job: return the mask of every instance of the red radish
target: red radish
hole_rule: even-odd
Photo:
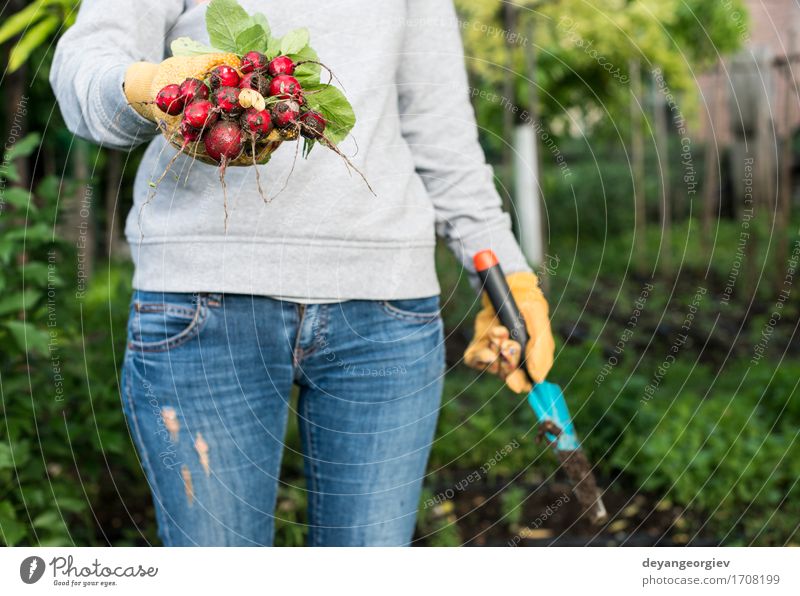
[[[274,122],[277,127],[282,128],[286,127],[295,122],[299,116],[299,105],[297,102],[290,100],[278,102],[274,109]]]
[[[211,158],[218,162],[224,162],[237,157],[241,154],[243,147],[243,137],[241,129],[236,123],[229,121],[221,121],[214,125],[209,132],[205,135],[204,142],[206,151]]]
[[[214,109],[213,104],[207,100],[201,100],[190,103],[185,109],[183,118],[187,125],[198,130],[207,129],[213,125],[218,119],[218,114]]]
[[[217,89],[221,87],[237,87],[240,81],[240,75],[233,67],[226,65],[216,66],[211,72],[211,75],[209,81],[212,89]]]
[[[185,118],[181,123],[180,128],[180,132],[185,142],[186,143],[190,143],[195,142],[200,139],[202,131],[189,125]]]
[[[270,84],[269,91],[269,96],[276,96],[282,99],[288,99],[292,97],[299,97],[302,92],[302,87],[295,77],[288,75],[279,75],[274,78]]]
[[[257,72],[254,72],[246,75],[242,79],[239,86],[240,89],[252,89],[258,91],[263,97],[269,94],[269,83],[266,77]]]
[[[322,138],[327,124],[327,122],[323,116],[317,112],[309,111],[302,114],[299,119],[301,124],[301,133],[303,137],[316,140]]]
[[[220,164],[219,175],[223,190],[223,200],[225,216],[225,228],[227,231],[228,211],[227,186],[225,182],[225,174],[229,161],[238,158],[242,153],[244,145],[244,136],[239,125],[231,121],[220,121],[205,135],[204,140],[205,149],[209,157]]]
[[[249,108],[245,113],[242,120],[244,128],[258,139],[266,137],[273,129],[273,125],[271,115],[268,110],[259,111],[253,108]]]
[[[232,117],[236,117],[242,113],[243,109],[239,102],[240,89],[236,87],[231,87],[225,86],[216,90],[213,97],[216,105],[224,114]]]
[[[156,97],[156,104],[159,109],[166,114],[174,116],[179,114],[183,111],[185,103],[181,96],[180,87],[176,84],[171,84],[160,90]]]
[[[242,73],[247,74],[255,72],[263,71],[267,68],[268,62],[267,57],[262,53],[255,51],[251,51],[243,56],[240,69]]]
[[[294,74],[295,68],[294,62],[287,56],[278,56],[270,62],[267,68],[268,74],[273,77],[280,75],[290,75]]]
[[[180,95],[184,102],[187,106],[191,101],[208,99],[209,95],[209,89],[201,80],[194,78],[187,78],[180,86]]]

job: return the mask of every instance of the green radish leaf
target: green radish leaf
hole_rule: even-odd
[[[309,31],[305,28],[299,28],[291,31],[284,36],[281,41],[280,52],[285,55],[291,55],[299,52],[309,44]]]
[[[255,13],[251,18],[254,24],[260,25],[265,32],[268,39],[271,38],[271,29],[267,17],[262,13]]]
[[[245,10],[234,0],[210,0],[206,14],[206,24],[211,45],[224,51],[237,52],[237,36],[251,24],[251,19]]]
[[[271,60],[281,54],[281,46],[282,42],[281,38],[271,37],[268,46],[266,54],[267,58]]]
[[[236,38],[236,46],[237,44],[236,54],[243,55],[250,51],[257,51],[263,53],[267,50],[269,42],[269,37],[267,33],[260,24],[255,24],[240,33]]]
[[[172,56],[184,56],[182,57],[194,56],[219,52],[219,50],[200,43],[188,37],[181,37],[174,40],[171,44]]]
[[[316,142],[314,139],[310,139],[306,138],[304,140],[303,153],[302,151],[303,157],[307,159]]]
[[[319,85],[314,87],[307,88],[305,97],[308,105],[311,109],[320,112],[325,118],[327,122],[325,136],[336,145],[345,139],[356,123],[356,116],[350,103],[339,89],[331,85]]]
[[[304,88],[320,84],[321,72],[321,68],[319,64],[309,63],[305,63],[296,68],[294,75]],[[307,60],[318,61],[318,55],[310,46],[306,46],[300,51],[289,56],[295,64]]]

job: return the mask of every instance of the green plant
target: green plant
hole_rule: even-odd
[[[524,504],[529,495],[528,491],[521,487],[517,486],[510,486],[503,491],[500,498],[501,512],[504,522],[513,528],[519,526],[523,518],[524,512]]]
[[[52,36],[60,31],[69,27],[75,21],[79,0],[35,0],[23,9],[8,17],[0,27],[0,44],[18,36],[21,36],[12,47],[8,62],[8,72],[12,73],[19,69],[29,58],[34,51],[44,45]]]
[[[666,395],[643,406],[633,428],[625,436],[611,461],[614,465],[632,475],[640,488],[660,494],[691,510],[707,512],[707,526],[719,535],[746,543],[763,539],[762,534],[775,536],[771,518],[775,513],[788,512],[800,493],[796,480],[800,471],[797,456],[800,452],[796,431],[779,428],[775,412],[759,403],[763,386],[754,385],[737,394],[704,399],[692,391],[683,391],[672,400]]]
[[[68,518],[88,515],[88,509],[82,500],[80,486],[67,477],[70,461],[67,444],[55,442],[50,446],[60,452],[58,461],[44,456],[42,437],[52,423],[58,435],[65,436],[58,416],[64,395],[61,380],[62,361],[58,355],[59,336],[55,323],[55,296],[65,285],[55,268],[59,247],[52,230],[55,212],[52,190],[58,183],[51,179],[44,179],[33,193],[19,186],[4,186],[20,179],[13,160],[25,158],[38,148],[39,136],[31,135],[18,141],[6,154],[1,198],[0,245],[0,331],[0,392],[3,420],[0,426],[0,540],[7,545],[23,543],[56,544],[69,542]]]
[[[425,545],[437,547],[451,547],[460,546],[463,542],[452,501],[445,500],[433,506],[428,507],[424,504],[433,500],[434,494],[429,490],[423,490],[420,503],[417,526],[417,539],[423,540]]]

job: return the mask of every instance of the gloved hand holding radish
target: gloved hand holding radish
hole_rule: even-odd
[[[266,17],[259,13],[249,17],[237,4],[235,19],[231,18],[231,1],[212,0],[205,16],[212,48],[185,37],[175,40],[171,46],[173,56],[160,64],[141,62],[131,65],[127,70],[124,87],[127,100],[138,113],[155,123],[170,143],[180,150],[155,185],[160,181],[181,153],[208,164],[219,164],[222,187],[227,166],[249,166],[265,164],[282,142],[304,139],[303,154],[306,158],[314,145],[318,142],[343,157],[348,167],[358,171],[336,145],[349,134],[355,123],[355,116],[349,102],[338,88],[320,80],[324,68],[333,80],[333,74],[319,62],[316,52],[310,47],[307,29],[296,29],[279,39],[272,36]],[[230,26],[231,22],[240,23],[233,31]]]

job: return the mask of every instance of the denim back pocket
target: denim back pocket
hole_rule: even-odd
[[[151,352],[162,352],[177,348],[198,335],[207,319],[208,311],[207,299],[204,295],[150,292],[140,292],[136,291],[131,305],[128,326],[128,347],[134,351]]]

